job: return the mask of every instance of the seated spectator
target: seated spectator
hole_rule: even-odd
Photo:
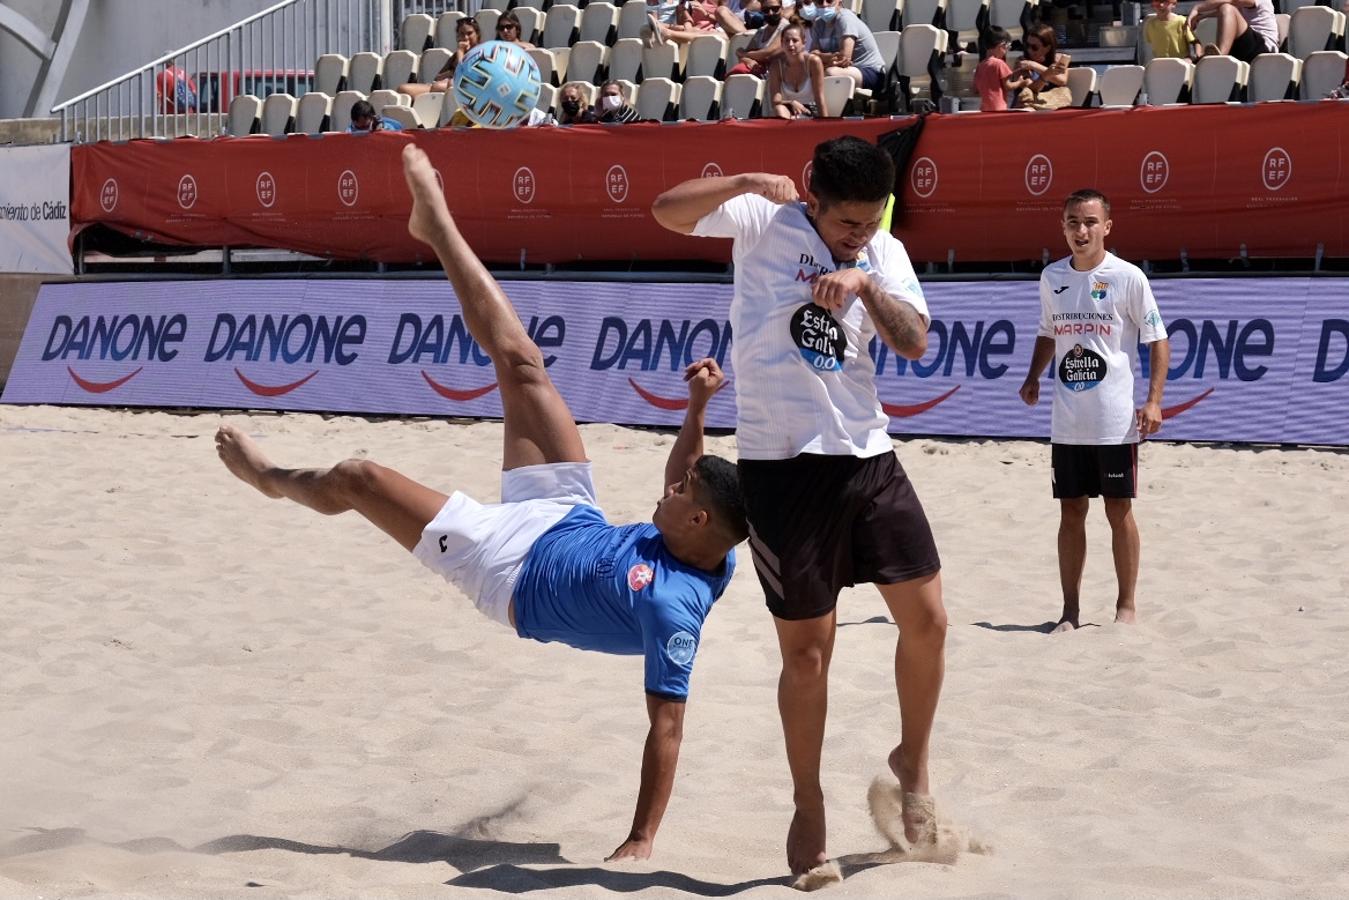
[[[1198,43],[1186,18],[1175,14],[1176,0],[1151,0],[1154,14],[1146,19],[1143,26],[1143,36],[1150,48],[1154,58],[1187,58],[1203,54],[1192,52],[1192,48],[1197,49]]]
[[[456,42],[455,55],[456,63],[461,62],[469,50],[481,43],[482,39],[480,28],[476,20],[472,18],[462,18],[456,24]]]
[[[398,92],[415,97],[431,92],[448,92],[452,89],[453,76],[458,63],[458,56],[450,55],[444,65],[429,84],[411,82],[399,85],[395,88]]]
[[[765,78],[768,63],[781,52],[781,33],[790,23],[783,13],[783,0],[763,0],[760,7],[763,23],[751,37],[749,43],[743,48],[737,48],[736,55],[739,61],[727,74],[751,74]]]
[[[584,91],[584,85],[580,82],[568,82],[562,86],[558,93],[557,106],[558,111],[557,122],[562,125],[580,124],[585,122],[589,108]]]
[[[976,68],[973,85],[980,98],[980,111],[998,111],[1008,109],[1007,91],[1013,78],[1012,70],[1006,62],[1006,54],[1011,45],[1011,37],[1005,29],[993,27],[985,35],[985,55]]]
[[[663,21],[659,12],[648,12],[649,28],[645,31],[651,45],[658,45],[666,42],[689,43],[703,34],[719,32],[720,28],[718,13],[721,4],[715,0],[683,0],[676,8],[674,25]]]
[[[397,121],[377,114],[373,105],[367,99],[355,102],[351,109],[351,120],[347,130],[350,133],[370,133],[378,131],[403,131],[402,125]]]
[[[773,116],[786,119],[809,118],[826,114],[823,94],[824,64],[819,56],[805,50],[804,30],[799,25],[789,25],[781,34],[782,51],[769,65],[768,92]]]
[[[1204,48],[1206,56],[1214,50],[1221,55],[1230,55],[1250,64],[1258,54],[1279,51],[1278,27],[1272,0],[1245,0],[1248,5],[1232,0],[1203,0],[1192,8],[1187,19],[1187,25],[1192,32],[1199,21],[1215,17],[1219,26],[1214,48]]]
[[[841,8],[838,0],[815,0],[814,4],[804,4],[798,7],[798,14],[805,20],[811,22],[810,41],[812,55],[817,55],[825,65],[825,75],[850,75],[858,87],[873,90],[878,89],[884,81],[885,64],[870,28],[851,10]]]
[[[535,45],[522,39],[522,25],[516,14],[509,10],[502,13],[498,19],[495,28],[496,40],[514,44],[526,50],[535,49]]]
[[[617,81],[609,80],[601,88],[597,104],[584,114],[583,121],[590,123],[617,124],[632,122],[638,120],[639,115],[635,108],[628,103],[623,94],[623,86]]]
[[[719,24],[727,34],[733,36],[762,26],[764,19],[761,0],[723,0],[716,13]]]
[[[1058,51],[1055,32],[1051,25],[1041,22],[1028,29],[1025,38],[1025,53],[1006,86],[1015,93],[1014,107],[1045,110],[1059,109],[1071,105],[1071,92],[1067,84],[1067,71],[1070,60],[1069,56]]]

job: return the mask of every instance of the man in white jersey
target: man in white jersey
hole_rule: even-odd
[[[1103,244],[1112,227],[1108,198],[1094,190],[1080,190],[1067,197],[1061,224],[1072,255],[1047,266],[1040,279],[1041,319],[1029,371],[1019,393],[1028,406],[1038,403],[1041,378],[1052,359],[1056,359],[1051,434],[1053,496],[1060,500],[1061,518],[1058,536],[1058,555],[1064,607],[1055,634],[1079,627],[1081,582],[1086,556],[1086,522],[1090,497],[1102,496],[1112,533],[1112,547],[1118,584],[1115,622],[1134,623],[1136,615],[1135,592],[1140,556],[1140,538],[1132,512],[1132,500],[1137,494],[1138,441],[1160,430],[1162,419],[1161,403],[1169,361],[1167,333],[1147,279],[1140,269],[1106,251]],[[1134,363],[1139,342],[1149,345],[1150,378],[1146,403],[1134,409]]]
[[[650,727],[644,748],[640,785],[631,829],[609,859],[647,859],[673,787],[690,676],[703,622],[733,575],[735,546],[747,532],[735,467],[728,461],[703,454],[703,424],[708,400],[725,382],[714,359],[699,360],[686,368],[690,403],[665,469],[666,490],[649,523],[611,526],[600,512],[582,439],[566,403],[551,382],[542,357],[503,292],[474,255],[452,219],[426,153],[411,144],[403,150],[405,176],[414,201],[408,231],[433,248],[453,286],[469,330],[494,363],[503,409],[502,502],[484,505],[457,491],[448,496],[367,460],[352,459],[328,469],[285,469],[273,466],[257,445],[235,428],[223,425],[216,437],[217,452],[232,473],[267,496],[288,499],[328,516],[355,510],[434,571],[461,588],[484,614],[525,638],[610,653],[644,656],[645,691]]]
[[[856,137],[841,137],[816,147],[807,199],[800,203],[791,178],[765,173],[690,180],[661,195],[652,208],[657,222],[678,233],[734,239],[733,359],[738,403],[737,440],[754,563],[777,631],[783,663],[778,694],[796,810],[787,837],[787,863],[797,873],[827,861],[825,808],[819,773],[827,703],[827,675],[836,631],[836,601],[841,587],[876,583],[902,635],[894,659],[903,733],[887,760],[901,787],[906,837],[914,842],[933,838],[928,764],[929,742],[943,675],[946,614],[942,603],[940,561],[924,512],[895,454],[875,386],[875,368],[867,347],[875,336],[911,361],[925,353],[928,318],[925,300],[903,245],[879,228],[894,182],[894,164],[883,150]]]

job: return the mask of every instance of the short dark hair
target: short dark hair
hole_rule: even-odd
[[[353,120],[361,118],[377,118],[377,114],[373,105],[367,100],[359,100],[354,103],[350,109],[350,118]]]
[[[986,30],[983,35],[983,44],[986,49],[1002,45],[1009,45],[1011,42],[1011,36],[1005,29],[994,26]]]
[[[744,499],[742,494],[736,466],[723,458],[713,455],[702,455],[692,467],[696,477],[693,483],[693,491],[699,503],[705,504],[713,514],[714,526],[732,546],[748,538],[748,527]]]
[[[856,136],[847,135],[818,144],[814,152],[810,185],[810,190],[824,207],[839,202],[875,202],[887,200],[894,189],[895,167],[889,154],[877,146]]]
[[[508,10],[500,14],[495,25],[495,30],[500,30],[503,25],[514,25],[519,33],[522,29],[521,22],[513,11]]]
[[[1108,198],[1098,190],[1088,188],[1075,191],[1066,198],[1063,208],[1065,213],[1070,205],[1096,201],[1101,204],[1108,219],[1110,215],[1111,207]]]

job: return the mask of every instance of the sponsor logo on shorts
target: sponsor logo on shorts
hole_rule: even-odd
[[[696,651],[697,642],[694,636],[684,631],[679,631],[670,637],[666,646],[666,653],[675,664],[686,667],[693,659]]]
[[[654,573],[650,566],[643,563],[634,564],[628,571],[627,576],[627,581],[631,590],[636,591],[640,591],[651,583],[654,577]]]

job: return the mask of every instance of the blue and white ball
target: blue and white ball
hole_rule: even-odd
[[[455,71],[453,83],[453,92],[459,107],[472,122],[486,128],[509,128],[525,121],[538,102],[541,86],[540,70],[527,52],[515,44],[501,41],[490,41],[478,45],[468,52]]]

